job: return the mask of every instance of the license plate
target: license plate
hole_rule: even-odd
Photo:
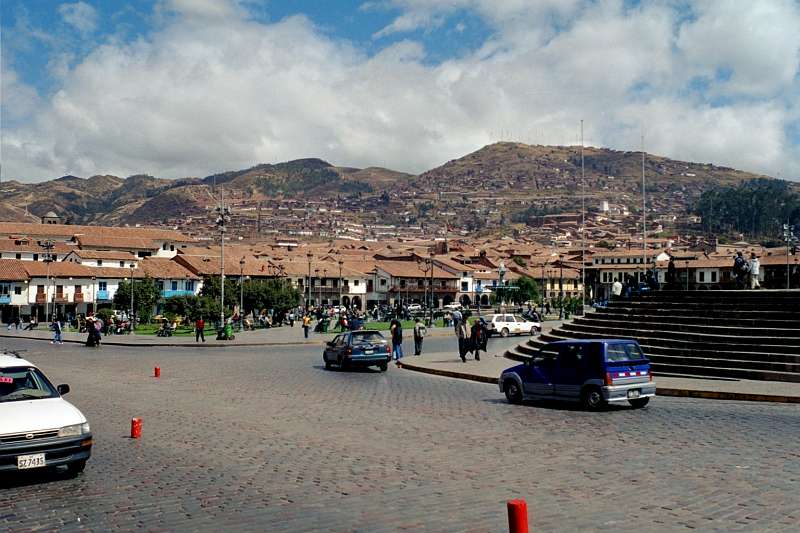
[[[45,454],[34,454],[32,455],[25,455],[17,457],[18,463],[18,469],[26,469],[42,467],[46,466]]]
[[[636,389],[637,390],[631,390],[627,391],[627,397],[630,399],[634,399],[639,398],[640,394],[640,390]]]
[[[374,350],[364,350],[364,354],[367,355],[372,355],[374,352]]]

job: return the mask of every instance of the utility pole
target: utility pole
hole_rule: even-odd
[[[243,303],[243,283],[244,279],[243,275],[243,271],[245,263],[245,259],[246,258],[242,257],[239,262],[240,266],[240,307],[239,311],[240,321],[240,332],[244,331],[243,330],[244,310]]]
[[[216,209],[217,213],[216,223],[220,233],[220,243],[221,247],[220,266],[221,293],[220,300],[220,328],[224,330],[225,326],[224,296],[225,294],[225,276],[224,265],[225,261],[224,254],[224,242],[226,229],[226,225],[230,220],[230,210],[224,204],[224,186],[221,190],[219,207]]]
[[[130,316],[129,316],[131,327],[131,334],[135,328],[134,307],[134,286],[133,279],[134,273],[133,271],[134,267],[132,262],[130,265]]]
[[[308,267],[308,275],[306,287],[306,294],[307,292],[305,307],[307,313],[309,308],[309,303],[311,299],[311,263],[313,256],[311,253],[307,253]]]
[[[338,263],[339,271],[339,297],[338,302],[339,310],[339,314],[341,314],[342,302],[343,304],[342,297],[342,291],[343,287],[342,286],[343,282],[342,277],[342,273],[343,261],[339,259]]]
[[[582,305],[581,310],[581,315],[583,315],[585,310],[585,265],[586,261],[585,252],[585,176],[584,149],[583,119],[581,120],[581,262],[582,260],[581,269]]]

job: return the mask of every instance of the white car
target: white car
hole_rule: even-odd
[[[487,325],[490,334],[497,334],[503,337],[506,337],[512,334],[525,334],[534,335],[541,330],[541,323],[523,320],[512,314],[507,313],[505,314],[496,314],[492,315]]]
[[[422,311],[422,305],[417,303],[412,303],[407,306],[407,308],[409,312]]]
[[[459,302],[455,302],[444,305],[443,308],[449,310],[459,310],[463,307],[462,306]]]
[[[77,475],[84,470],[87,461],[90,457],[93,440],[89,424],[84,416],[78,409],[61,397],[69,392],[69,385],[53,386],[37,367],[14,353],[0,352],[0,475],[4,472],[51,467],[65,466],[70,474]]]

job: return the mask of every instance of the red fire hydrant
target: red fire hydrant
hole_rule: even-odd
[[[130,435],[132,439],[136,439],[141,438],[142,423],[142,419],[138,418],[132,418],[131,423],[131,435]]]
[[[161,370],[160,367],[156,366],[154,369],[154,377],[156,378],[160,378],[161,374]]]
[[[509,533],[529,533],[527,506],[525,501],[521,499],[515,499],[507,502],[509,526]]]

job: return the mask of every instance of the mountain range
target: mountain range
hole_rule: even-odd
[[[318,200],[337,196],[381,195],[385,192],[413,191],[423,194],[463,187],[466,191],[480,189],[495,195],[512,195],[521,190],[545,196],[559,190],[568,195],[577,189],[581,172],[581,155],[578,147],[528,145],[517,143],[503,142],[489,145],[463,157],[417,175],[376,167],[363,168],[338,167],[320,159],[310,158],[275,164],[260,164],[247,169],[220,173],[203,178],[165,179],[144,175],[135,175],[124,178],[111,175],[97,175],[86,178],[68,176],[33,184],[12,181],[0,183],[0,221],[34,221],[51,211],[71,223],[112,225],[160,222],[168,216],[201,215],[217,202],[214,191],[223,185],[227,200],[234,206],[288,199]],[[708,186],[731,184],[762,176],[729,168],[700,163],[684,162],[647,154],[645,160],[648,188],[654,194],[668,194],[678,188],[693,198]],[[641,153],[588,147],[584,151],[585,186],[588,193],[603,196],[602,191],[637,191],[641,181],[642,163]]]

